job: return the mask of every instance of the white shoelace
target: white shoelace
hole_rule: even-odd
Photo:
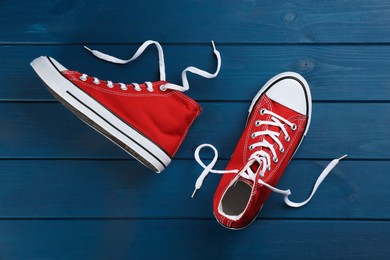
[[[237,169],[229,170],[215,170],[213,169],[218,159],[218,151],[212,144],[202,144],[196,148],[194,155],[195,159],[204,169],[196,182],[194,191],[191,197],[193,198],[197,190],[201,188],[204,180],[210,172],[218,174],[235,173],[239,173],[240,176],[246,179],[254,181],[256,178],[257,172],[258,172],[262,178],[267,170],[270,170],[271,158],[269,154],[263,150],[257,151],[250,156],[248,161],[241,171]],[[260,178],[258,179],[258,183],[277,193],[284,195],[284,200],[287,205],[291,207],[301,207],[307,204],[312,198],[320,185],[327,176],[338,163],[342,159],[348,155],[345,155],[337,159],[332,160],[322,172],[314,184],[311,194],[305,201],[297,203],[291,201],[288,197],[291,193],[290,189],[282,190],[274,187],[265,182]],[[264,110],[260,113],[270,114],[272,121],[256,121],[256,126],[258,126],[266,124],[279,127],[285,135],[286,141],[290,139],[283,124],[284,123],[288,125],[293,129],[297,126],[280,116],[270,111]],[[285,150],[284,149],[279,139],[279,132],[267,130],[265,131],[259,131],[252,134],[252,138],[262,135],[271,137],[278,145],[281,152]],[[256,147],[264,147],[271,151],[275,163],[278,159],[274,147],[264,137],[263,141],[252,144],[249,149],[253,149]],[[211,148],[214,152],[214,156],[211,162],[206,166],[200,158],[200,150],[206,147]],[[255,172],[252,171],[251,166],[255,161],[259,164],[260,170]]]
[[[159,63],[160,81],[166,81],[165,66],[163,50],[160,44],[156,41],[148,40],[141,45],[136,52],[130,59],[126,60],[120,59],[96,50],[92,50],[84,45],[84,47],[94,55],[100,59],[110,62],[120,64],[125,64],[130,62],[138,58],[145,50],[149,46],[153,44],[157,47],[159,59]],[[196,74],[205,78],[215,78],[218,74],[220,70],[221,64],[221,56],[219,52],[216,48],[214,43],[212,40],[213,51],[217,59],[217,69],[214,73],[210,73],[192,66],[186,68],[182,73],[182,86],[170,83],[166,84],[161,87],[161,90],[171,89],[183,92],[189,90],[189,85],[187,77],[187,72],[190,72]]]

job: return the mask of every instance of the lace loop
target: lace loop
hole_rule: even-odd
[[[191,198],[193,198],[197,190],[201,188],[204,180],[210,172],[211,173],[223,174],[230,173],[238,173],[242,177],[254,181],[256,176],[256,173],[252,171],[250,167],[254,161],[256,161],[261,164],[266,165],[269,158],[265,157],[257,157],[250,159],[241,172],[237,169],[229,170],[214,170],[213,168],[217,162],[218,156],[218,151],[213,145],[209,144],[202,144],[197,147],[194,154],[195,159],[204,169],[201,174],[196,181],[195,188],[192,194]],[[259,178],[258,180],[258,184],[262,185],[274,192],[284,195],[284,201],[288,206],[297,208],[306,205],[312,198],[320,185],[333,169],[339,162],[341,160],[348,156],[344,155],[337,159],[332,160],[322,172],[317,179],[313,187],[312,191],[310,195],[305,201],[301,202],[293,202],[288,198],[291,193],[290,189],[285,190],[279,189],[265,182]],[[210,147],[214,152],[214,156],[211,162],[207,165],[204,164],[199,155],[201,150],[205,147]]]
[[[146,86],[147,84],[147,89],[149,92],[153,92],[154,91],[153,86],[151,82],[145,82]]]
[[[132,83],[132,85],[133,85],[135,90],[137,91],[141,91],[141,88],[138,83]]]
[[[160,78],[161,82],[166,80],[165,68],[164,55],[163,50],[161,46],[158,42],[150,40],[147,40],[139,47],[135,53],[131,58],[126,60],[120,59],[110,55],[103,53],[99,51],[90,49],[86,46],[83,47],[92,53],[92,54],[100,59],[110,62],[118,64],[125,64],[130,62],[136,59],[144,52],[147,47],[153,44],[157,47],[159,59],[159,64]]]
[[[113,82],[111,81],[107,81],[107,87],[109,88],[113,88],[114,86]]]
[[[118,64],[125,64],[130,62],[138,58],[145,50],[148,46],[153,44],[156,45],[158,51],[159,61],[160,81],[166,81],[165,67],[164,56],[163,50],[160,44],[156,41],[148,40],[141,45],[136,52],[131,58],[126,60],[117,58],[113,56],[103,53],[99,51],[90,49],[86,46],[83,47],[91,52],[95,56],[100,59],[110,62]],[[220,70],[221,64],[221,56],[218,50],[216,49],[214,41],[212,42],[213,51],[217,59],[217,68],[214,73],[210,73],[192,66],[186,68],[182,73],[182,86],[170,83],[165,84],[163,88],[164,90],[169,89],[175,90],[183,92],[189,90],[189,85],[187,77],[187,72],[190,72],[196,74],[205,78],[215,78],[218,74]]]
[[[186,68],[182,73],[182,79],[184,91],[189,89],[189,85],[187,77],[187,72],[192,72],[190,73],[196,74],[205,78],[213,78],[217,76],[220,70],[221,66],[221,56],[218,50],[216,49],[214,41],[212,41],[212,43],[213,51],[217,59],[217,70],[212,74],[203,70],[197,68],[192,66]]]
[[[125,91],[128,89],[126,85],[127,84],[121,83],[119,83],[120,87],[120,89],[124,90]]]
[[[87,79],[87,74],[82,74],[79,78],[81,79],[79,80],[86,81]]]
[[[291,193],[290,189],[282,190],[277,188],[265,182],[260,178],[256,178],[258,173],[260,177],[264,177],[266,171],[271,171],[271,153],[273,163],[278,163],[278,157],[273,144],[272,144],[264,138],[261,141],[251,144],[248,149],[252,150],[258,147],[265,148],[270,152],[266,152],[265,149],[259,149],[251,154],[246,164],[240,172],[238,169],[232,170],[224,170],[226,171],[214,170],[213,168],[218,158],[218,152],[215,147],[210,144],[203,144],[197,147],[194,154],[196,160],[204,169],[196,182],[194,191],[191,197],[194,197],[195,193],[202,185],[203,181],[210,172],[213,173],[223,174],[228,173],[239,173],[239,176],[254,181],[257,179],[258,184],[262,185],[274,192],[284,195],[284,200],[287,205],[291,207],[301,207],[307,204],[312,198],[316,192],[319,186],[341,159],[345,158],[347,154],[337,159],[332,160],[319,176],[314,185],[310,195],[304,202],[293,202],[288,198]],[[271,121],[265,121],[259,120],[255,121],[255,125],[269,125],[278,127],[284,134],[285,140],[289,143],[290,138],[285,127],[287,124],[294,132],[297,127],[295,124],[269,110],[263,108],[260,110],[262,115],[266,114],[271,115]],[[257,131],[251,134],[252,138],[256,138],[258,136],[269,136],[279,147],[279,152],[284,153],[284,148],[282,143],[279,139],[281,133],[267,129],[262,131]],[[211,163],[206,166],[201,160],[199,154],[204,147],[210,147],[214,152],[214,157],[211,162]],[[257,170],[253,171],[251,167],[255,161],[258,165]]]
[[[232,171],[226,170],[214,170],[213,168],[215,165],[218,159],[218,152],[216,148],[213,145],[209,144],[202,144],[197,147],[194,153],[195,160],[197,161],[199,165],[201,165],[204,169],[201,174],[198,178],[195,184],[195,188],[191,196],[192,199],[195,195],[196,191],[201,188],[202,185],[204,180],[210,172],[213,173],[219,174],[232,173],[236,173],[239,171],[237,170],[230,170]],[[212,149],[214,152],[214,156],[211,162],[207,165],[206,166],[200,158],[200,152],[204,147],[208,147]]]

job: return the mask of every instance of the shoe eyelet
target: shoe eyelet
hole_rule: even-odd
[[[93,83],[96,85],[100,84],[100,83],[99,79],[95,78],[94,77]]]
[[[277,157],[273,157],[274,164],[275,163],[279,162],[278,161],[278,158]]]
[[[147,90],[150,92],[154,92],[153,85],[151,82],[145,82],[146,86],[147,86]]]
[[[260,114],[263,115],[265,114],[266,109],[265,108],[261,108],[260,110]]]
[[[158,88],[163,92],[164,92],[168,89],[164,86],[166,85],[162,85]]]
[[[252,138],[256,138],[256,134],[254,133],[252,133],[251,136]]]
[[[292,124],[291,128],[294,132],[297,128],[297,125],[295,123],[293,124]]]
[[[269,166],[267,166],[267,171],[270,171],[271,169],[271,167]]]
[[[129,89],[128,88],[125,84],[121,83],[120,84],[120,89],[125,91]]]
[[[289,136],[285,136],[285,141],[288,142],[290,141],[290,137]]]
[[[79,77],[80,80],[85,82],[86,80],[87,82],[87,77],[84,73],[83,75]]]
[[[112,87],[113,89],[114,85],[111,81],[108,81],[106,85],[107,87],[111,89]]]
[[[283,152],[285,151],[283,147],[282,147],[279,149],[281,153],[285,153]]]
[[[140,84],[135,83],[131,83],[131,85],[133,85],[135,91],[140,92],[142,90],[140,86],[138,85]]]
[[[249,148],[250,151],[254,149],[253,145],[250,145]]]
[[[255,126],[260,126],[261,125],[261,121],[260,120],[256,120],[258,121],[255,121]]]

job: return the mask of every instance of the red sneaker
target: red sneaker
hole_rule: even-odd
[[[126,84],[100,80],[75,71],[67,69],[51,57],[41,56],[30,63],[32,67],[48,87],[49,91],[64,105],[78,116],[82,120],[116,144],[146,166],[156,172],[160,172],[168,166],[186,135],[188,130],[201,111],[201,105],[182,93],[189,89],[186,72],[191,72],[210,79],[218,75],[221,63],[220,56],[213,43],[214,53],[218,60],[217,70],[214,75],[193,67],[186,68],[182,73],[183,87],[165,81],[165,69],[163,51],[159,43],[152,41],[146,41],[137,51],[130,60],[122,60],[97,51],[89,50],[96,56],[107,61],[124,64],[135,59],[151,44],[157,45],[159,57],[160,81],[152,82]]]
[[[320,183],[337,163],[339,159],[334,160],[323,172],[320,176],[309,199],[301,203],[294,203],[289,200],[290,190],[280,190],[274,187],[279,180],[288,164],[300,145],[309,128],[311,116],[312,104],[309,86],[303,77],[296,73],[290,72],[285,72],[274,77],[266,83],[253,100],[249,110],[249,114],[246,127],[228,164],[225,171],[217,171],[212,169],[217,159],[217,151],[213,146],[206,144],[199,146],[195,152],[195,157],[199,164],[205,169],[197,181],[195,191],[200,188],[204,179],[209,172],[224,174],[214,195],[213,211],[218,222],[229,229],[240,229],[246,227],[255,219],[266,200],[271,190],[283,194],[288,205],[294,207],[299,207],[304,205],[311,199]],[[209,165],[204,165],[199,156],[199,152],[204,147],[211,147],[215,153],[215,157]]]

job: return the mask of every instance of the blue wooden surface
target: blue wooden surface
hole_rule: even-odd
[[[157,258],[292,259],[387,259],[390,252],[390,207],[389,203],[390,135],[390,2],[382,0],[276,1],[179,1],[87,1],[71,0],[9,1],[0,2],[0,259],[144,259]],[[75,117],[52,97],[29,66],[30,60],[41,55],[51,55],[70,68],[104,79],[128,82],[158,79],[156,50],[150,49],[138,60],[125,66],[114,65],[95,59],[81,47],[85,44],[120,57],[129,57],[142,42],[148,39],[160,41],[164,45],[168,80],[180,84],[180,72],[190,64],[213,71],[216,63],[211,51],[210,40],[215,40],[223,58],[221,74],[215,79],[209,80],[190,75],[190,90],[187,94],[199,101],[204,110],[193,126],[172,164],[160,175],[152,173]],[[273,75],[290,69],[304,75],[310,84],[314,102],[312,124],[307,137],[279,183],[279,187],[292,189],[292,199],[299,201],[307,196],[315,179],[331,159],[348,152],[349,157],[340,164],[325,181],[310,204],[298,210],[285,207],[280,196],[272,193],[257,220],[245,230],[235,233],[219,226],[212,216],[212,198],[220,176],[210,176],[194,200],[189,199],[194,183],[201,170],[192,158],[195,147],[204,142],[214,143],[220,152],[219,168],[224,167],[243,128],[250,100],[262,85]],[[207,151],[203,157],[211,158]]]

